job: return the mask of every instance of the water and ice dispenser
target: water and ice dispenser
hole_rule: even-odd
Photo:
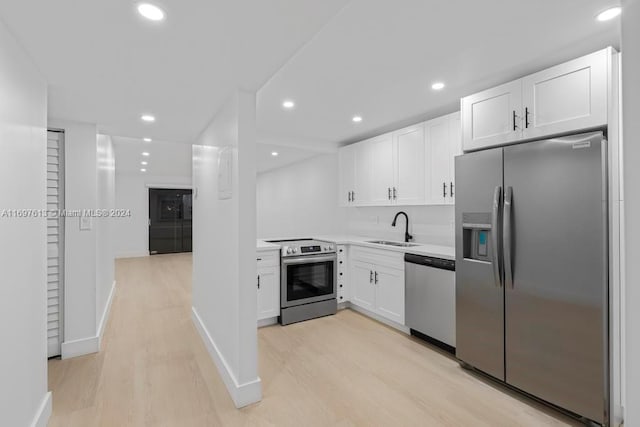
[[[475,213],[473,214],[463,214],[464,221],[462,225],[463,231],[463,255],[465,259],[488,262],[492,262],[492,228],[490,219],[491,213]],[[465,221],[468,219],[476,220],[474,221]]]

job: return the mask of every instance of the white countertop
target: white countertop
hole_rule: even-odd
[[[435,257],[444,259],[455,260],[455,248],[453,247],[416,243],[418,246],[406,247],[399,247],[370,243],[366,241],[377,240],[385,240],[374,237],[347,235],[314,235],[313,239],[329,242],[336,244],[344,244],[355,245],[379,249],[412,254]],[[263,240],[258,239],[257,244],[257,250],[260,251],[274,250],[279,248],[280,246],[276,244],[266,242]]]

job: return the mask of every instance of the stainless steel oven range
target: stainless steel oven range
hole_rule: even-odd
[[[272,242],[281,244],[281,308],[280,323],[284,325],[333,314],[337,311],[336,285],[337,281],[337,258],[334,244],[310,239]]]

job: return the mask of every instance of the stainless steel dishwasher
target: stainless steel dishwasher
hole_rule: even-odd
[[[406,324],[414,335],[455,354],[456,324],[456,316],[455,261],[432,257],[409,254],[405,254],[405,306]]]

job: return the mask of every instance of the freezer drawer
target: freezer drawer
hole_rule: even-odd
[[[407,254],[405,258],[405,278],[406,290],[405,294],[406,302],[405,306],[406,326],[411,329],[454,348],[456,344],[455,321],[455,271],[455,262]]]

